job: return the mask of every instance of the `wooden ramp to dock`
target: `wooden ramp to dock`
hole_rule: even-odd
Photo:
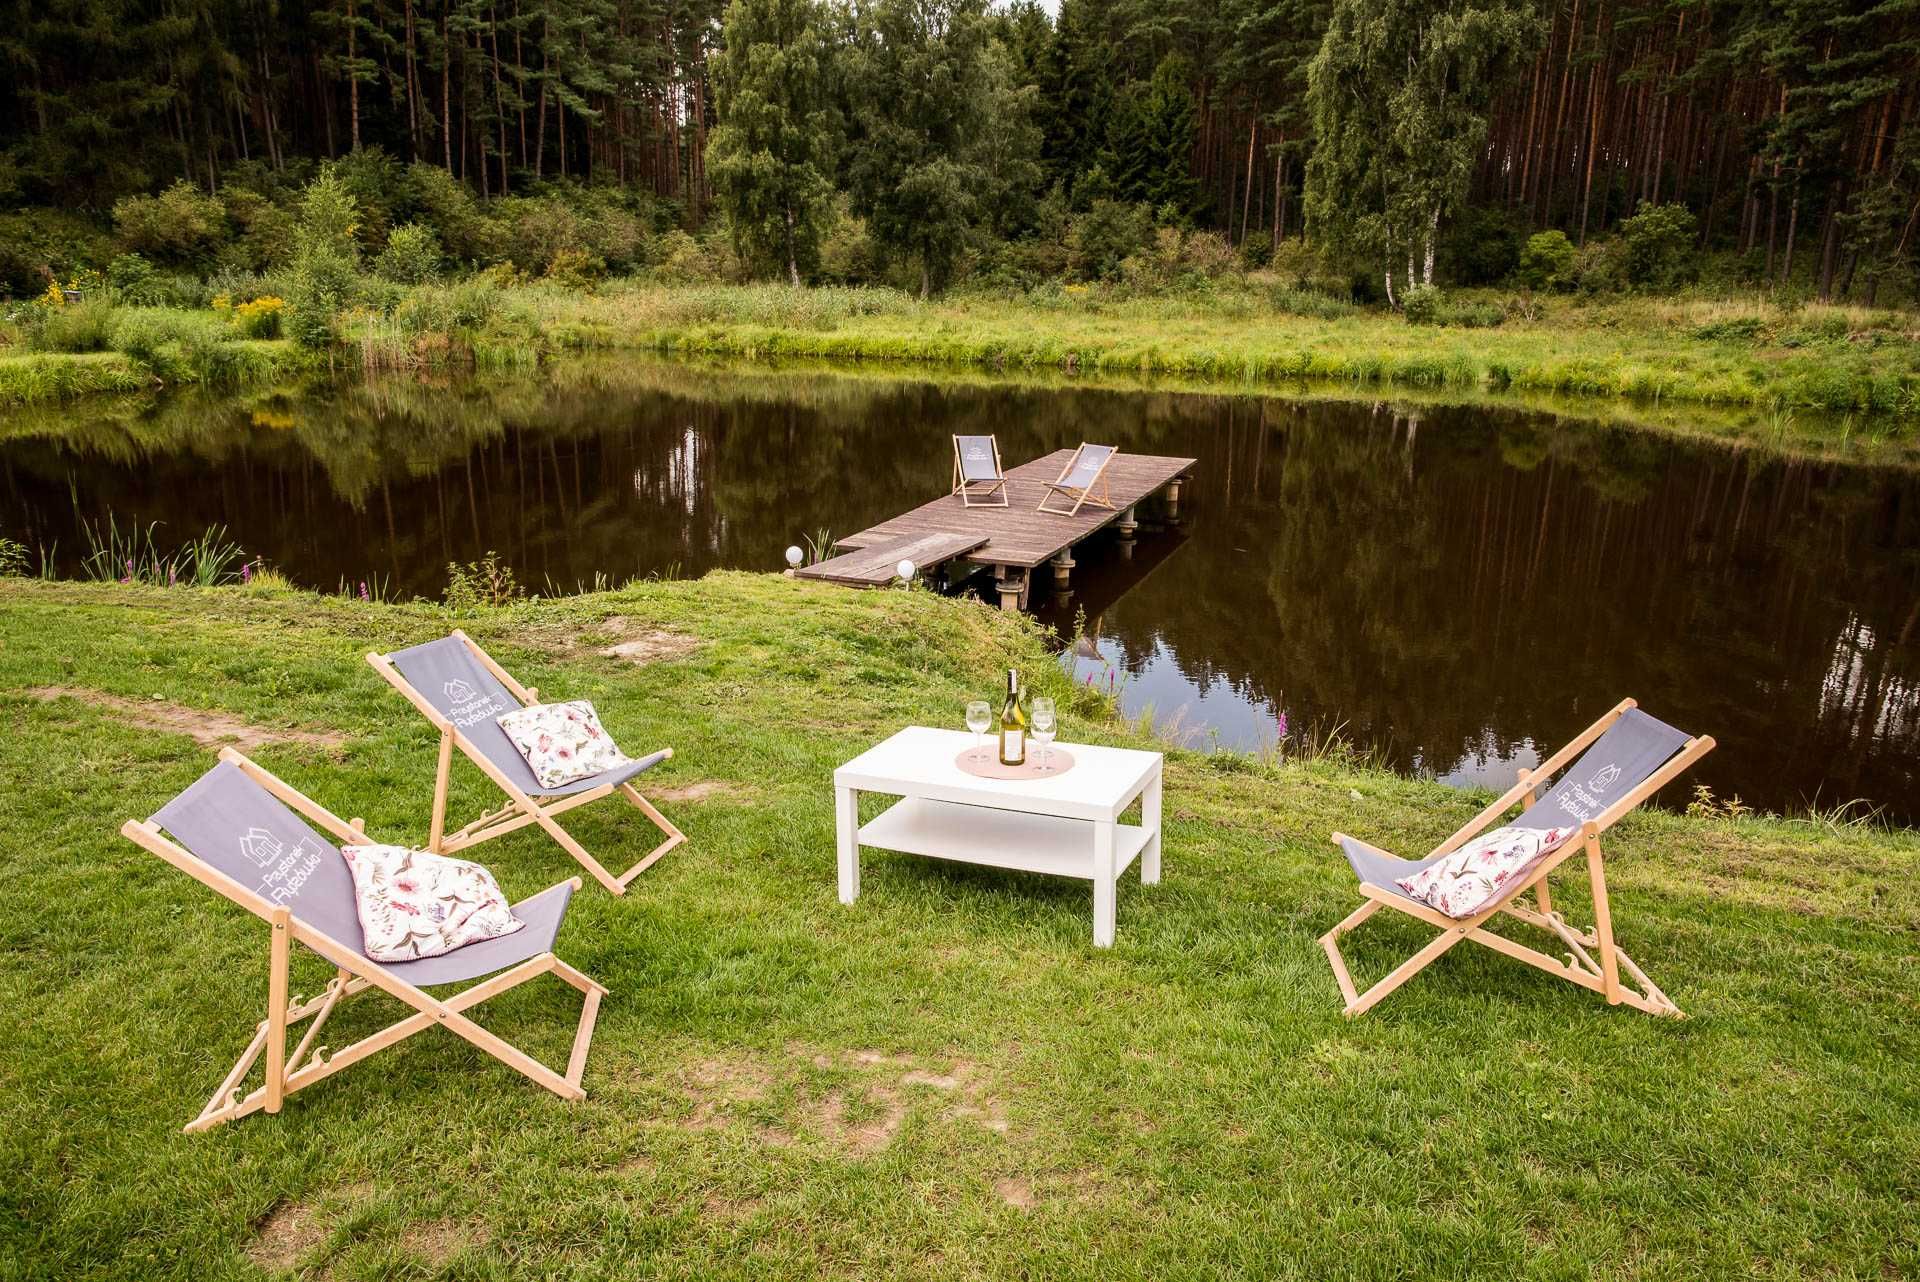
[[[968,506],[951,493],[862,531],[836,540],[841,549],[857,549],[862,565],[870,558],[885,570],[884,582],[892,580],[892,565],[903,557],[927,568],[956,557],[995,569],[1003,606],[1012,607],[1025,592],[1030,570],[1052,560],[1061,574],[1071,566],[1070,548],[1116,520],[1127,530],[1135,523],[1134,506],[1169,486],[1176,502],[1181,479],[1195,466],[1197,459],[1118,453],[1103,476],[1114,507],[1108,509],[1088,501],[1073,517],[1036,510],[1049,482],[1056,480],[1074,451],[1062,449],[1007,471],[1007,507]],[[977,538],[968,548],[939,555],[895,550],[936,535],[958,542]],[[853,557],[843,556],[796,573],[825,570]],[[848,582],[826,572],[808,576]]]
[[[912,561],[916,567],[932,567],[977,549],[989,541],[986,533],[931,532],[873,543],[813,565],[795,569],[793,575],[852,586],[877,587],[889,585],[896,577],[895,568],[901,559]]]

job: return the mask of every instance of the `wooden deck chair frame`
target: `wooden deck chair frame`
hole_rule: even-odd
[[[1072,516],[1077,514],[1082,506],[1089,503],[1107,510],[1114,510],[1116,505],[1112,502],[1106,472],[1120,452],[1117,447],[1113,448],[1086,487],[1071,487],[1063,484],[1078,462],[1082,452],[1089,447],[1084,443],[1074,450],[1054,482],[1045,483],[1046,492],[1037,506],[1037,510],[1051,514]],[[1048,505],[1057,497],[1064,497],[1073,499],[1071,507],[1063,511]]]
[[[1469,939],[1579,986],[1601,993],[1610,1005],[1626,1005],[1651,1014],[1683,1018],[1683,1012],[1615,942],[1600,838],[1608,828],[1691,766],[1716,745],[1710,736],[1691,737],[1664,765],[1582,827],[1579,833],[1500,893],[1484,909],[1467,918],[1454,918],[1362,881],[1360,888],[1367,901],[1320,938],[1345,1003],[1343,1012],[1350,1019],[1366,1012],[1458,943]],[[1441,934],[1364,992],[1357,992],[1337,943],[1340,936],[1352,931],[1385,906],[1440,929]],[[1627,698],[1537,768],[1520,771],[1517,783],[1431,852],[1429,857],[1450,853],[1480,833],[1515,805],[1532,806],[1541,785],[1583,752],[1636,703]],[[1553,906],[1547,879],[1559,866],[1581,852],[1586,855],[1594,919],[1591,930],[1575,930]],[[1503,914],[1551,933],[1567,951],[1564,962],[1483,928],[1490,920]],[[1518,901],[1531,890],[1537,906],[1528,909]],[[1624,970],[1633,984],[1622,980]]]
[[[953,483],[951,493],[958,495],[966,507],[1009,507],[1008,485],[997,444],[997,437],[989,434],[987,438],[991,443],[996,477],[992,480],[968,480],[965,475],[961,454],[961,435],[954,435]]]
[[[441,732],[428,849],[446,855],[536,823],[611,893],[623,896],[629,883],[687,838],[629,782],[610,784],[555,798],[546,805],[519,787],[407,681],[387,655],[369,651],[366,661],[404,696]],[[664,834],[662,841],[625,872],[615,876],[557,822],[558,815],[610,795],[617,790]],[[452,754],[455,746],[508,796],[508,805],[487,813],[452,833],[445,832]],[[538,688],[523,686],[460,629],[451,632],[524,706],[538,703]],[[672,758],[672,748],[662,750],[665,758]]]
[[[274,904],[174,843],[154,822],[127,820],[121,833],[270,925],[268,1011],[245,1050],[198,1115],[182,1129],[196,1133],[259,1111],[279,1113],[286,1097],[426,1029],[439,1025],[563,1099],[578,1101],[587,1097],[581,1083],[601,1000],[609,990],[547,951],[481,980],[448,999],[439,999],[295,917],[286,906]],[[468,1018],[464,1011],[546,973],[581,991],[584,999],[566,1070],[559,1073]],[[338,1003],[370,988],[379,989],[412,1008],[412,1014],[335,1052],[315,1043]],[[340,819],[233,748],[219,754],[285,804],[342,842],[365,842],[363,821]],[[316,997],[289,996],[291,948],[298,942],[336,966],[337,974]],[[239,1087],[264,1053],[265,1083],[243,1096]],[[288,1029],[312,1019],[290,1056],[285,1048]]]

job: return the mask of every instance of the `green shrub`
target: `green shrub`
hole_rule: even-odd
[[[1253,231],[1244,236],[1238,251],[1240,264],[1245,270],[1252,271],[1263,269],[1273,260],[1273,242],[1270,234],[1265,231]]]
[[[221,192],[228,219],[239,233],[218,252],[215,260],[221,269],[232,271],[260,272],[289,263],[294,253],[295,217],[288,210],[253,190],[235,186],[230,182]]]
[[[1529,237],[1519,254],[1516,275],[1522,285],[1535,290],[1562,290],[1571,288],[1575,282],[1576,249],[1563,232],[1556,229],[1537,233]]]
[[[113,218],[117,235],[126,248],[159,261],[187,266],[204,266],[227,236],[228,227],[222,205],[182,179],[156,197],[138,196],[125,198],[114,205]]]
[[[174,377],[182,364],[182,353],[190,349],[201,351],[228,340],[229,332],[225,321],[215,311],[191,312],[168,308],[122,308],[114,317],[110,327],[111,348],[165,377]]]
[[[1401,299],[1404,316],[1408,323],[1418,325],[1437,325],[1443,323],[1444,301],[1440,291],[1433,286],[1420,285],[1405,289]]]
[[[1079,280],[1107,280],[1119,278],[1124,261],[1146,249],[1154,231],[1150,210],[1146,206],[1101,199],[1094,201],[1086,212],[1073,219],[1068,235],[1069,269]]]
[[[467,187],[440,167],[418,161],[407,168],[401,181],[405,209],[412,220],[433,228],[445,253],[457,262],[475,264],[491,260],[500,254],[500,230],[488,219]]]
[[[1618,230],[1624,247],[1623,268],[1626,281],[1631,287],[1664,291],[1686,282],[1697,274],[1694,252],[1697,223],[1694,214],[1683,205],[1676,203],[1655,205],[1642,201],[1634,215],[1622,221]]]
[[[1506,281],[1519,264],[1523,250],[1522,230],[1508,211],[1490,207],[1473,207],[1462,211],[1450,221],[1441,238],[1439,254],[1441,268],[1450,284],[1467,287],[1495,285]]]
[[[115,308],[104,299],[88,299],[78,303],[46,308],[39,325],[28,332],[28,345],[31,349],[44,352],[85,353],[105,351],[109,348]]]
[[[606,273],[606,264],[598,255],[575,249],[563,249],[555,254],[543,274],[543,279],[570,289],[589,289]]]
[[[373,268],[376,273],[389,280],[405,284],[421,284],[438,277],[441,273],[443,258],[438,237],[432,228],[418,223],[410,222],[392,229],[385,247],[374,261]]]
[[[666,283],[677,284],[709,283],[721,279],[721,266],[709,246],[682,230],[676,229],[659,238],[655,246],[660,258],[654,270],[657,278]]]
[[[138,253],[127,253],[117,257],[107,266],[106,281],[119,301],[136,306],[158,306],[169,300],[170,292],[150,261]]]
[[[303,193],[299,218],[295,230],[296,256],[287,298],[291,336],[304,347],[317,348],[328,346],[337,339],[337,313],[351,296],[357,283],[358,249],[354,238],[358,211],[353,197],[333,167],[327,165]]]

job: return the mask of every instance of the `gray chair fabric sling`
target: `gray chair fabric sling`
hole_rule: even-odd
[[[1068,460],[1056,481],[1046,483],[1046,492],[1038,505],[1038,510],[1061,515],[1076,515],[1082,506],[1088,503],[1110,510],[1114,507],[1105,478],[1105,472],[1118,452],[1117,447],[1082,443]],[[1070,501],[1072,505],[1064,510],[1051,505],[1057,501]]]
[[[446,854],[534,823],[547,832],[606,888],[617,895],[638,875],[686,838],[629,781],[673,756],[671,748],[653,752],[614,769],[557,787],[543,786],[497,720],[501,714],[538,702],[538,691],[521,686],[458,629],[450,636],[385,655],[369,653],[367,660],[442,732],[428,848]],[[616,877],[559,825],[555,816],[617,791],[646,815],[664,834],[663,841],[629,870]],[[451,754],[455,746],[509,796],[507,805],[450,834],[445,829]]]
[[[955,454],[952,493],[960,495],[964,506],[1006,507],[1009,502],[1009,493],[995,439],[993,435],[955,435],[953,439]]]
[[[365,956],[352,878],[338,845],[368,842],[358,820],[343,821],[231,748],[211,770],[145,821],[126,821],[122,833],[271,925],[268,1014],[239,1060],[187,1130],[196,1132],[259,1111],[278,1112],[285,1096],[437,1023],[564,1098],[577,1100],[603,987],[552,955],[554,941],[579,878],[562,882],[513,906],[523,929],[433,957],[404,962],[377,962]],[[476,1024],[459,1012],[548,972],[581,991],[585,998],[568,1069],[559,1074]],[[415,1009],[409,1017],[330,1055],[315,1041],[337,1002],[372,987],[386,992]],[[298,941],[339,968],[336,976],[315,999],[288,998],[290,949]],[[423,988],[479,979],[494,976],[447,999],[433,998]],[[264,1052],[265,1082],[245,1096],[238,1089]],[[290,1058],[285,1045],[287,1028],[312,1019]]]
[[[1350,1016],[1362,1014],[1459,941],[1468,938],[1604,995],[1608,1001],[1658,1014],[1679,1015],[1679,1009],[1614,942],[1600,837],[1611,825],[1684,771],[1715,745],[1710,737],[1692,737],[1639,710],[1632,699],[1623,701],[1538,768],[1521,771],[1516,785],[1421,860],[1402,859],[1342,833],[1333,834],[1368,900],[1321,938]],[[1536,860],[1511,879],[1487,905],[1468,918],[1449,918],[1406,892],[1397,883],[1439,862],[1496,823],[1513,806],[1524,803],[1522,814],[1506,823],[1522,828],[1578,827],[1579,835]],[[1357,994],[1336,941],[1385,906],[1442,928],[1435,940],[1365,992]],[[1554,869],[1578,852],[1587,854],[1595,924],[1591,932],[1575,930],[1553,909],[1547,879]],[[1568,949],[1566,965],[1481,927],[1502,913],[1552,933]],[[1531,889],[1538,907],[1529,910],[1518,902]],[[1560,777],[1543,796],[1538,789],[1558,773]],[[1621,981],[1623,968],[1639,988]]]

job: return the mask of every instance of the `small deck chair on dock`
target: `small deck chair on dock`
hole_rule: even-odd
[[[553,955],[553,943],[579,878],[569,879],[512,906],[521,930],[418,961],[380,963],[365,957],[352,874],[336,844],[366,843],[359,820],[342,820],[229,747],[210,771],[144,822],[128,820],[121,833],[270,925],[268,1013],[238,1061],[186,1131],[198,1132],[258,1111],[278,1113],[285,1097],[410,1036],[439,1025],[566,1100],[585,1099],[581,1081],[604,988]],[[565,1074],[554,1071],[468,1018],[463,1012],[540,975],[549,973],[582,992],[585,999]],[[333,1053],[315,1042],[339,1001],[375,987],[413,1008],[409,1016]],[[338,968],[336,975],[316,998],[289,997],[291,947],[299,942]],[[239,1088],[264,1051],[265,1083],[244,1096]],[[464,982],[489,977],[444,1000],[430,995],[424,987]],[[290,1057],[285,1049],[288,1028],[312,1020]]]
[[[1517,784],[1420,861],[1403,860],[1341,833],[1333,836],[1359,879],[1366,902],[1321,938],[1350,1017],[1362,1014],[1456,944],[1469,939],[1603,995],[1610,1004],[1624,1004],[1649,1013],[1679,1017],[1680,1010],[1615,943],[1600,838],[1614,823],[1687,769],[1715,746],[1711,737],[1691,737],[1641,711],[1628,698],[1537,768],[1521,771]],[[1510,879],[1483,908],[1468,917],[1452,918],[1407,894],[1397,883],[1446,857],[1488,828],[1517,803],[1526,807],[1512,825],[1528,828],[1580,826],[1578,834]],[[1356,991],[1336,941],[1383,907],[1395,909],[1441,930],[1435,939],[1362,994]],[[1587,858],[1595,926],[1585,933],[1572,928],[1552,906],[1547,878],[1559,865],[1582,851]],[[1565,963],[1483,928],[1501,913],[1550,932],[1567,951]],[[1538,789],[1577,757],[1577,761],[1543,797]],[[1527,908],[1518,901],[1532,889],[1537,907]],[[1623,968],[1639,988],[1622,983]]]
[[[1116,447],[1083,443],[1075,450],[1055,482],[1045,483],[1046,491],[1037,507],[1041,511],[1061,515],[1076,515],[1082,505],[1089,503],[1110,510],[1114,508],[1104,473],[1118,452]],[[1071,507],[1064,510],[1049,505],[1056,501],[1071,501]]]
[[[459,629],[450,636],[389,654],[368,653],[366,660],[441,732],[428,850],[449,854],[535,823],[611,892],[622,895],[630,881],[687,838],[628,782],[673,755],[668,747],[614,769],[553,788],[542,785],[496,718],[502,714],[538,702],[538,690],[522,686]],[[663,832],[663,841],[624,873],[616,877],[559,825],[557,815],[608,796],[617,790]],[[450,834],[445,831],[452,749],[456,747],[508,796],[508,803]]]
[[[955,453],[952,492],[960,496],[964,506],[1008,507],[1008,492],[995,437],[991,435],[957,436],[953,437]]]

